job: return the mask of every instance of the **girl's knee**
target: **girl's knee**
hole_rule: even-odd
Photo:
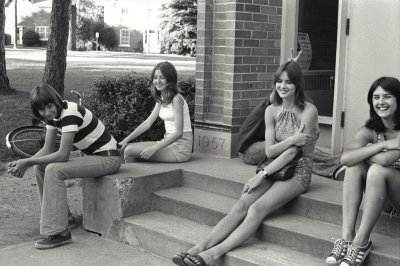
[[[386,182],[386,178],[388,175],[387,167],[377,164],[373,164],[369,167],[367,175],[367,184],[375,184],[373,185],[381,184]]]
[[[237,201],[231,210],[231,214],[242,215],[242,216],[246,215],[247,212],[249,208],[249,206],[244,200],[240,199]]]
[[[262,221],[268,214],[268,209],[263,205],[256,202],[249,207],[247,216],[252,218],[253,219]]]

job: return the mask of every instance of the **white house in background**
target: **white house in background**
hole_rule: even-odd
[[[140,50],[141,45],[143,48],[143,53],[160,53],[160,46],[161,30],[160,25],[161,21],[160,14],[162,4],[170,2],[170,0],[103,0],[95,2],[99,5],[104,5],[104,22],[110,26],[115,27],[119,42],[119,48],[122,50],[132,51],[133,50]]]

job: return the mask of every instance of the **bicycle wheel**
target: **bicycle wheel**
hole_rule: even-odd
[[[42,148],[44,144],[45,132],[45,128],[40,126],[23,126],[13,130],[7,135],[6,140],[7,147],[12,149],[16,153],[21,156],[27,158],[32,156],[38,152]]]

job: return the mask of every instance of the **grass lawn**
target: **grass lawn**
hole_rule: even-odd
[[[15,155],[5,147],[5,137],[8,132],[17,127],[25,125],[30,125],[32,116],[30,111],[29,92],[35,85],[41,84],[44,70],[44,62],[40,57],[35,65],[30,63],[32,60],[24,60],[12,58],[7,58],[7,73],[11,86],[17,90],[16,94],[0,96],[0,162],[4,162],[14,159]],[[82,63],[90,64],[90,58],[81,58],[76,57],[74,61],[68,63],[64,81],[65,87],[64,95],[67,100],[76,101],[76,97],[69,92],[71,89],[76,90],[85,95],[89,95],[91,86],[96,79],[105,76],[114,76],[123,75],[129,73],[134,73],[139,76],[149,76],[151,71],[146,68],[141,71],[133,72],[128,66],[133,64],[126,61],[126,58],[113,58],[113,64],[118,63],[118,59],[122,62],[120,67],[117,71],[107,69],[106,63],[100,63],[97,61],[93,61],[92,67],[81,67]],[[194,76],[194,69],[189,71],[180,72],[180,80],[189,78]],[[3,164],[0,163],[0,173],[4,171]],[[141,62],[145,62],[147,58],[140,58]],[[175,58],[167,59],[174,63]],[[154,65],[153,61],[148,63]],[[99,60],[97,57],[92,60]]]

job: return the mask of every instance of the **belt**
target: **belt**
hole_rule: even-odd
[[[93,155],[100,156],[119,156],[120,158],[121,154],[119,150],[104,150],[106,151],[101,151],[94,153],[93,154]]]

